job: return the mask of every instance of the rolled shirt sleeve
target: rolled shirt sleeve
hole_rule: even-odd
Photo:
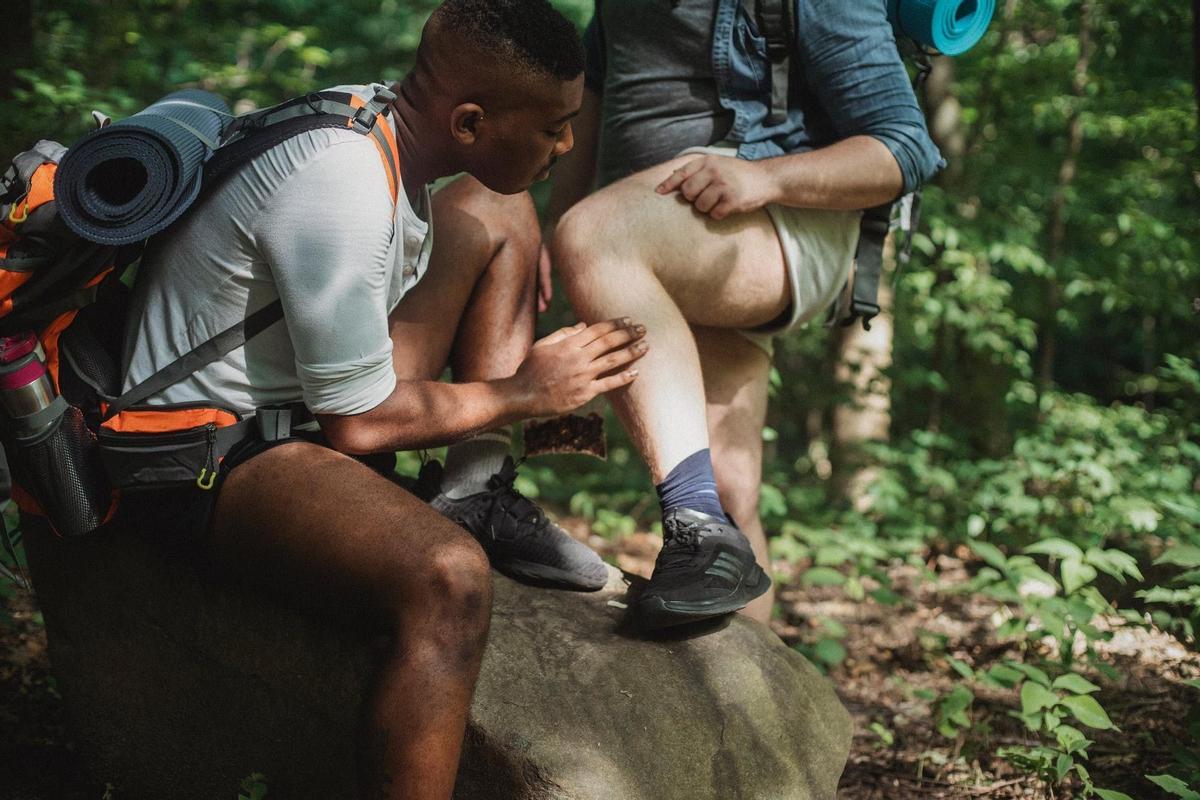
[[[847,2],[840,0],[797,0],[796,9],[797,52],[802,60],[802,73],[830,117],[839,138],[868,134],[882,142],[894,156],[902,173],[905,193],[913,191],[946,165],[930,135],[894,41],[894,36],[883,1]]]
[[[284,317],[295,355],[295,366],[306,406],[315,413],[350,415],[368,411],[387,399],[396,384],[389,333],[387,301],[394,254],[395,216],[394,205],[376,152],[365,139],[332,145],[290,176],[277,192],[255,226],[261,252],[268,261],[284,311]]]

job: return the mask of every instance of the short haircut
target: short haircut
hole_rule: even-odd
[[[441,24],[481,47],[532,71],[563,80],[572,80],[580,75],[584,68],[584,51],[577,31],[573,24],[545,0],[448,0],[434,13]]]

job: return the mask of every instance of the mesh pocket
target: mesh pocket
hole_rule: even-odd
[[[37,501],[58,533],[65,537],[82,535],[90,532],[105,522],[112,504],[111,488],[101,462],[95,435],[86,427],[81,410],[69,405],[55,431],[35,443],[23,444],[10,441],[6,443],[15,480]]]

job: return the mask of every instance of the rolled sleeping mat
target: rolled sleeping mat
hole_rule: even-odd
[[[995,0],[888,0],[888,17],[897,33],[908,37],[926,46],[935,48],[945,55],[954,56],[965,52],[975,46],[984,35],[993,17],[995,9]]]
[[[201,187],[202,167],[216,148],[230,112],[225,101],[213,93],[188,88],[168,95],[137,114],[87,134],[68,150],[57,168],[54,188],[60,216],[72,231],[85,239],[105,245],[123,245],[139,241],[166,228],[182,214],[195,199]]]

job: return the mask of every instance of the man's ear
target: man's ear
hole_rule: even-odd
[[[484,118],[484,111],[477,103],[464,103],[457,106],[452,110],[450,119],[452,136],[459,144],[470,145],[475,143],[479,136],[479,128]]]

